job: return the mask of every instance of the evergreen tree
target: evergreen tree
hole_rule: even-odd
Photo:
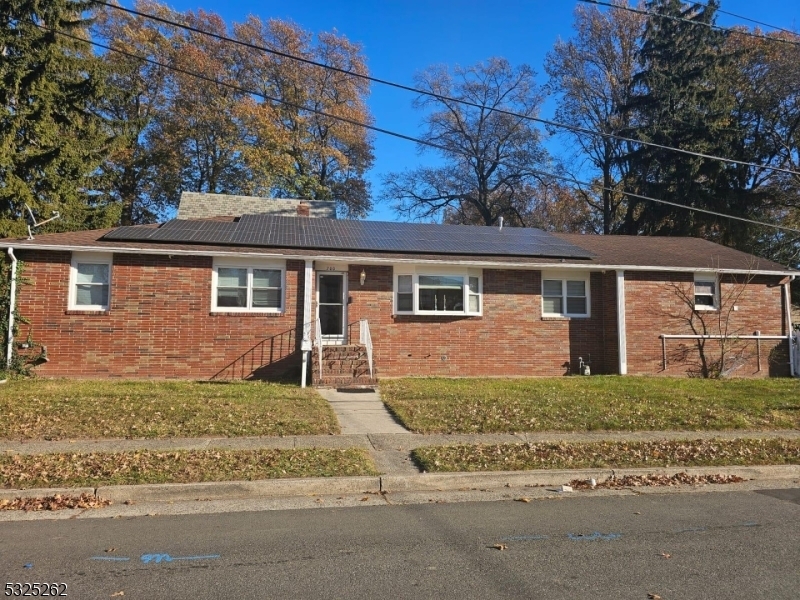
[[[109,148],[110,141],[102,118],[98,116],[96,109],[102,97],[102,77],[99,60],[91,53],[87,30],[89,23],[83,16],[93,3],[83,0],[4,0],[0,5],[0,184],[0,236],[24,234],[23,204],[27,203],[42,221],[58,210],[63,217],[46,226],[49,232],[107,226],[116,219],[116,207],[109,208],[95,188],[98,166]],[[62,36],[58,30],[81,39]]]
[[[628,136],[648,142],[716,156],[732,157],[736,155],[736,140],[742,137],[739,126],[731,119],[735,100],[731,90],[732,55],[724,51],[726,34],[712,27],[719,4],[717,0],[702,4],[686,5],[679,0],[652,0],[646,3],[647,10],[661,16],[651,16],[645,28],[640,59],[640,71],[633,77],[633,93],[625,109],[633,126]],[[692,156],[652,146],[639,145],[624,157],[629,175],[627,189],[674,203],[738,215],[745,215],[747,203],[743,195],[734,193],[731,167],[724,162]],[[700,236],[731,244],[742,238],[740,226],[710,215],[629,197],[621,232],[629,234],[686,235]]]

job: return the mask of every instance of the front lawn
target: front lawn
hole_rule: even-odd
[[[339,425],[329,404],[312,389],[302,389],[293,385],[251,382],[126,381],[17,379],[0,386],[0,439],[24,440],[37,439],[51,440],[89,438],[154,438],[216,436],[223,437],[246,436],[274,436],[340,433]]]
[[[490,433],[536,431],[647,430],[715,430],[738,429],[774,430],[800,428],[800,381],[786,378],[762,380],[733,379],[711,380],[656,377],[578,376],[572,377],[516,379],[466,379],[412,378],[383,381],[380,389],[383,400],[408,429],[421,433]]]
[[[259,480],[277,478],[377,475],[374,464],[365,449],[275,449],[241,450],[147,451],[112,453],[91,453],[28,455],[0,455],[0,478],[3,487],[15,488],[63,487],[165,483],[185,483]]]
[[[623,468],[649,467],[736,466],[800,464],[800,441],[783,439],[758,440],[746,439],[725,440],[714,439],[710,440],[693,440],[646,442],[538,443],[514,444],[485,444],[420,447],[411,453],[423,470],[430,472],[492,471],[506,471],[540,469]]]

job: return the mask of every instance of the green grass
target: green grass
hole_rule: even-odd
[[[366,451],[361,449],[294,449],[218,450],[210,449],[197,451],[147,451],[112,453],[91,453],[0,456],[0,481],[8,488],[67,487],[161,483],[188,483],[271,479],[275,478],[377,475],[374,464]]]
[[[39,439],[49,440],[89,438],[130,438],[272,436],[339,433],[339,425],[329,404],[312,389],[303,389],[292,385],[251,382],[121,381],[16,379],[0,386],[0,439],[24,440]]]
[[[800,441],[783,439],[756,440],[750,439],[714,440],[697,440],[641,442],[541,443],[515,444],[487,444],[421,447],[414,450],[412,455],[421,467],[428,472],[488,471],[506,471],[540,469],[623,468],[645,467],[740,466],[800,464]]]
[[[381,382],[382,399],[408,429],[421,433],[489,433],[535,431],[646,430],[716,430],[739,429],[775,430],[800,428],[800,381],[791,379],[748,380],[744,379],[711,380],[647,377],[592,376],[524,379],[400,379]]]

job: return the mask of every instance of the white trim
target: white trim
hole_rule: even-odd
[[[393,265],[393,284],[392,291],[393,303],[392,307],[394,315],[443,316],[479,317],[483,315],[484,302],[483,285],[483,274],[482,270],[460,267],[444,264],[438,267],[425,265],[409,265],[404,263]],[[419,305],[419,276],[434,276],[462,278],[462,302],[463,310],[456,311],[450,310],[420,310]],[[412,276],[412,311],[399,311],[397,305],[399,284],[397,279],[401,276]],[[478,278],[478,295],[479,310],[475,312],[469,312],[469,299],[471,295],[469,288],[469,278]]]
[[[344,256],[296,254],[281,254],[265,252],[229,252],[223,251],[133,248],[125,247],[59,245],[26,244],[15,245],[16,251],[28,249],[56,251],[117,253],[124,254],[223,257],[245,257],[286,260],[305,260],[309,258],[314,260],[350,263],[390,265],[402,264],[415,265],[444,265],[487,268],[497,267],[520,270],[573,269],[594,271],[613,270],[693,273],[710,271],[708,267],[666,267],[662,266],[580,263],[555,263],[551,262],[535,263],[523,263],[483,260],[463,260],[449,259],[446,255],[437,260],[431,260],[416,258],[405,259],[396,257],[373,257],[353,255]],[[750,268],[737,269],[715,269],[716,273],[725,274],[773,275],[778,276],[797,275],[799,271],[787,270],[762,270]]]
[[[312,287],[313,283],[313,269],[314,261],[306,258],[304,272],[304,289],[303,312],[303,336],[301,342],[302,363],[301,372],[301,388],[306,388],[307,371],[312,345],[310,334],[311,330]]]
[[[113,264],[113,254],[109,253],[103,253],[73,252],[71,258],[68,297],[68,310],[75,311],[110,311],[112,292]],[[104,305],[81,305],[77,304],[77,284],[78,264],[85,264],[104,265],[108,267],[108,286],[107,303]]]
[[[618,359],[619,365],[618,372],[621,376],[627,374],[627,351],[626,328],[625,280],[624,270],[616,270],[616,277],[617,303],[617,314],[618,328],[617,332],[618,340]]]
[[[281,314],[285,313],[286,299],[286,268],[285,261],[270,261],[247,258],[236,260],[232,257],[218,258],[214,257],[212,266],[211,289],[211,313],[250,313]],[[247,298],[245,307],[218,306],[218,268],[247,269]],[[279,270],[281,275],[280,302],[280,308],[252,308],[253,284],[253,269],[268,270]]]
[[[10,370],[12,363],[13,355],[14,333],[14,316],[16,300],[17,267],[18,261],[14,253],[14,247],[8,246],[7,253],[11,259],[9,305],[7,340],[6,368]]]
[[[791,299],[790,284],[788,282],[782,285],[783,297],[786,311],[787,327],[787,332],[789,351],[790,377],[795,377],[798,375],[795,371],[795,353],[791,309]]]
[[[591,318],[591,296],[590,275],[590,271],[576,272],[568,272],[552,270],[541,270],[540,292],[541,300],[541,311],[542,317]],[[571,313],[567,312],[567,281],[583,281],[585,284],[585,291],[586,313]],[[551,313],[545,312],[544,305],[544,280],[555,281],[561,281],[562,312],[558,313]]]

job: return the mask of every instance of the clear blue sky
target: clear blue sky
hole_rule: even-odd
[[[541,84],[546,82],[543,66],[546,55],[558,38],[566,39],[573,36],[573,11],[579,3],[572,0],[295,0],[263,0],[259,2],[236,0],[167,0],[167,4],[179,11],[203,9],[218,13],[230,24],[254,14],[264,19],[275,18],[294,21],[306,30],[316,33],[333,30],[362,45],[371,75],[411,86],[413,74],[435,63],[469,65],[493,56],[503,56],[515,65],[525,63],[537,70]],[[413,94],[375,84],[372,88],[369,105],[378,127],[416,136],[420,131],[420,114],[412,109]],[[369,175],[374,198],[380,193],[380,177],[387,172],[412,168],[432,159],[418,155],[413,143],[378,134],[375,138],[375,164]],[[750,0],[722,0],[721,9],[786,29],[800,29],[800,2],[796,0],[773,0],[755,3]],[[396,220],[390,208],[377,203],[370,218],[378,220]],[[725,27],[739,24],[753,27],[752,23],[720,14],[717,23]],[[542,117],[551,118],[555,102],[549,101],[543,106]],[[132,0],[120,0],[125,7],[132,7]]]

